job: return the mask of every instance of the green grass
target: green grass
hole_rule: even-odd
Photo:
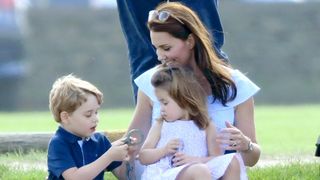
[[[46,179],[44,178],[48,175],[47,174],[45,171],[37,169],[30,169],[26,170],[20,169],[13,169],[5,165],[1,164],[0,165],[0,179],[6,180],[4,179],[17,180],[22,180],[20,179],[29,180],[33,180]]]
[[[30,151],[26,153],[18,152],[14,152],[2,154],[0,154],[0,180],[5,179],[16,180],[20,180],[21,178],[25,180],[33,180],[44,179],[46,178],[48,174],[46,170],[46,160],[47,156],[46,152],[34,150],[35,151]],[[111,172],[106,172],[105,175],[105,179],[116,179]]]
[[[7,179],[14,180],[26,179],[31,180],[43,179],[47,176],[47,172],[44,168],[40,169],[39,166],[44,165],[41,167],[46,167],[46,152],[30,151],[29,153],[25,154],[18,152],[1,154],[0,157],[0,179],[3,180]]]
[[[26,154],[19,153],[21,152],[1,154],[0,157],[0,179],[21,180],[19,179],[30,180],[34,180],[43,179],[47,176],[47,172],[45,168],[36,168],[40,165],[46,163],[46,152],[32,151]],[[260,167],[248,168],[248,173],[249,179],[258,180],[287,180],[285,179],[298,180],[302,179],[305,180],[312,180],[316,179],[320,177],[320,164],[315,162],[306,163],[302,163],[298,161],[292,161],[292,163],[288,163],[284,165],[279,165],[261,168]],[[116,179],[111,173],[107,172],[105,175],[105,179],[110,180],[114,180]]]
[[[256,132],[258,141],[262,148],[263,152],[263,156],[299,155],[314,154],[315,142],[320,134],[319,130],[320,126],[320,105],[300,105],[298,106],[257,106],[255,112]],[[16,112],[12,113],[0,112],[0,132],[54,132],[58,125],[53,119],[49,112]],[[133,109],[111,109],[100,111],[100,123],[99,121],[98,131],[114,130],[127,128],[133,114]]]
[[[255,112],[256,132],[259,143],[262,148],[262,159],[275,159],[283,156],[287,160],[303,159],[305,157],[313,157],[315,152],[315,144],[319,135],[320,123],[320,105],[301,105],[297,106],[257,106]],[[33,164],[42,164],[46,165],[46,152],[31,152],[24,154],[18,152],[16,153],[0,154],[0,179],[28,179],[43,179],[47,174],[46,170],[31,166]],[[0,132],[54,132],[58,125],[53,119],[49,112],[24,112],[12,113],[0,112]],[[279,165],[261,168],[255,167],[248,170],[249,179],[293,179],[319,179],[320,175],[320,165],[314,161],[309,163],[301,163],[298,161],[292,161],[292,163],[286,163],[286,165]],[[133,113],[133,109],[111,109],[100,111],[100,121],[98,131],[126,129],[131,119]],[[115,179],[110,173],[106,173],[106,179]],[[26,169],[24,164],[32,164]]]
[[[261,168],[256,168],[248,169],[248,175],[249,179],[256,180],[309,180],[314,180],[319,179],[320,175],[320,164],[315,162],[313,163],[305,163],[295,162],[291,164],[282,165],[278,165],[269,167]]]
[[[1,125],[0,128],[0,132],[53,132],[57,129],[58,123],[54,121],[53,117],[49,111],[44,112],[0,112],[0,121]],[[102,131],[109,130],[126,129],[131,119],[133,113],[133,109],[112,109],[108,110],[102,110],[99,112],[100,120],[99,124],[98,129]]]
[[[320,133],[320,105],[306,105],[302,106],[258,106],[255,113],[256,125],[256,132],[259,143],[262,147],[263,155],[279,156],[284,155],[297,155],[314,154],[315,148],[315,144]]]

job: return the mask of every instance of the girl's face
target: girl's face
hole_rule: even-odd
[[[166,90],[160,88],[156,88],[155,91],[155,93],[159,101],[161,106],[160,110],[162,118],[169,122],[173,122],[174,121],[183,119],[187,119],[187,114],[186,110],[182,109],[170,96]]]
[[[171,66],[188,66],[194,61],[193,48],[188,40],[182,40],[174,37],[169,34],[170,33],[164,32],[156,32],[150,31],[151,42],[156,49],[156,51],[158,58],[161,62]]]
[[[98,112],[98,108],[99,110],[100,106],[96,97],[97,96],[91,95],[93,94],[88,94],[87,97],[87,101],[83,103],[72,113],[67,113],[65,118],[61,118],[63,119],[63,127],[68,131],[82,138],[89,137],[95,132],[97,125],[99,121]]]

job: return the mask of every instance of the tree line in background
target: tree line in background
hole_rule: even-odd
[[[48,110],[48,95],[52,84],[57,77],[71,73],[91,82],[98,86],[104,93],[104,107],[130,107],[134,106],[130,81],[129,63],[127,57],[127,48],[121,31],[116,9],[102,9],[96,10],[85,8],[57,8],[40,9],[34,8],[28,11],[28,32],[23,40],[25,56],[23,60],[26,70],[26,74],[15,83],[15,92],[6,92],[1,88],[0,94],[7,94],[1,102],[14,101],[11,107],[1,106],[6,108],[1,110]],[[225,42],[224,51],[228,54],[233,67],[238,68],[263,89],[256,96],[256,104],[282,104],[315,103],[320,103],[320,85],[319,81],[320,73],[320,38],[319,34],[320,26],[320,3],[290,4],[269,4],[243,3],[231,1],[221,1],[220,6],[221,16],[225,32]]]

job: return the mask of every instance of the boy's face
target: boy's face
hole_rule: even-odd
[[[65,116],[67,116],[63,122],[63,127],[68,131],[80,137],[90,137],[95,131],[99,120],[98,113],[100,106],[98,103],[97,98],[93,95],[88,93],[87,97],[87,101],[85,102],[80,106],[72,113],[69,113]]]
[[[169,122],[176,121],[174,120],[186,119],[187,114],[185,110],[180,107],[170,96],[167,91],[160,88],[156,88],[155,91],[155,93],[159,101],[161,106],[160,111],[161,109],[161,114],[162,118]]]

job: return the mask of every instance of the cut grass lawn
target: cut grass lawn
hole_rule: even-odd
[[[46,161],[46,152],[32,151],[26,154],[16,153],[9,153],[0,155],[0,179],[21,180],[19,179],[30,180],[45,179],[47,172],[45,167]],[[294,162],[286,164],[267,167],[261,168],[257,167],[253,168],[248,168],[248,173],[249,179],[258,180],[281,180],[288,179],[297,180],[304,179],[309,180],[318,179],[320,176],[320,163],[314,162],[306,163],[302,163],[298,161],[294,161]],[[105,173],[105,179],[110,180],[115,180],[116,178],[110,173]],[[39,165],[41,166],[39,169]]]
[[[302,155],[313,154],[315,149],[315,143],[320,133],[319,128],[320,130],[320,105],[300,105],[298,106],[257,106],[255,110],[255,118],[257,139],[263,150],[263,156]],[[49,112],[0,112],[0,133],[25,132],[54,132],[58,125],[53,119]],[[109,109],[109,110],[100,110],[100,122],[97,130],[100,131],[122,130],[127,128],[133,114],[133,109]]]
[[[53,117],[49,111],[42,112],[0,112],[0,123],[4,123],[0,127],[0,132],[4,133],[6,132],[10,133],[15,132],[54,132],[57,128],[58,124],[54,121]],[[108,110],[100,110],[99,113],[100,119],[97,131],[125,129],[127,128],[131,119],[133,113],[133,109],[112,109]]]
[[[320,113],[320,105],[301,105],[297,106],[257,106],[255,112],[256,131],[258,140],[262,150],[262,159],[277,159],[277,157],[286,157],[281,159],[301,159],[305,157],[313,157],[315,152],[315,144],[317,139],[320,134]],[[49,112],[16,112],[12,113],[0,112],[0,133],[27,132],[54,132],[58,125],[53,119]],[[317,158],[318,162],[302,163],[295,161],[281,165],[259,168],[261,167],[249,168],[248,172],[250,179],[319,179],[320,175],[320,164]],[[42,162],[45,166],[46,156],[44,151],[28,154],[13,153],[0,155],[0,179],[29,179],[43,179],[47,174],[45,170],[35,168],[19,169],[11,162],[17,162],[16,164],[35,164]],[[126,129],[131,119],[133,113],[133,109],[111,109],[100,111],[100,121],[98,131]],[[105,179],[115,179],[112,175],[108,173]]]
[[[249,179],[256,180],[284,180],[288,179],[295,180],[314,180],[319,179],[320,175],[320,169],[319,164],[314,163],[310,164],[303,164],[295,163],[297,164],[292,164],[281,166],[283,165],[279,165],[271,167],[265,168],[248,170],[248,175]],[[29,180],[33,180],[44,179],[47,175],[46,171],[35,169],[24,170],[14,169],[16,170],[11,169],[6,166],[0,164],[0,179],[21,180],[19,179]],[[116,180],[116,178],[110,173],[105,173],[105,180]]]
[[[278,156],[285,155],[285,156],[292,155],[314,154],[315,148],[315,144],[320,133],[320,105],[305,105],[303,106],[258,106],[255,113],[256,125],[256,132],[259,143],[261,145],[264,155]]]

